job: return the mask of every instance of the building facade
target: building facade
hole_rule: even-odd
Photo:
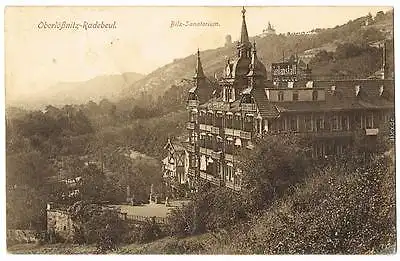
[[[189,154],[184,146],[177,142],[172,142],[169,138],[168,141],[164,148],[167,152],[167,156],[162,160],[163,172],[163,178],[166,184],[166,186],[172,188],[172,190],[179,190],[179,186],[186,184],[188,184],[189,180],[188,176],[189,164]]]
[[[355,134],[375,136],[379,134],[381,124],[389,121],[394,113],[394,81],[386,79],[370,80],[365,79],[336,81],[327,80],[321,81],[312,81],[311,70],[307,67],[304,75],[298,76],[296,62],[290,63],[272,64],[271,75],[268,79],[265,66],[257,57],[256,43],[250,43],[248,35],[244,9],[243,9],[240,41],[237,46],[237,56],[233,59],[228,59],[218,89],[213,88],[207,81],[203,71],[200,54],[198,50],[194,79],[194,86],[189,92],[187,106],[189,117],[187,128],[189,137],[186,147],[189,165],[187,174],[191,185],[195,186],[195,182],[209,182],[217,186],[224,186],[239,191],[241,187],[241,170],[237,168],[237,152],[240,147],[252,148],[254,139],[258,136],[291,132],[308,134],[313,137],[312,157],[320,157],[347,153]]]

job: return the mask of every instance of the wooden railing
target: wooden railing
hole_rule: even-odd
[[[126,215],[126,219],[129,220],[142,222],[151,221],[154,219],[155,223],[161,224],[165,224],[166,222],[166,218],[162,217],[149,217],[145,216],[131,215]]]

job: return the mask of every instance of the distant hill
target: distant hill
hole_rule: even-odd
[[[81,104],[86,103],[90,100],[96,102],[106,98],[110,100],[116,100],[121,91],[143,77],[144,75],[133,72],[126,72],[126,73],[115,75],[104,75],[96,77],[87,81],[79,82],[62,82],[52,86],[45,90],[37,94],[33,97],[22,97],[17,101],[11,101],[9,105],[17,106],[21,106],[29,108],[40,108],[50,104],[56,106],[61,106],[67,104]]]
[[[332,28],[324,29],[315,29],[316,34],[305,35],[287,34],[260,36],[251,37],[251,41],[255,41],[257,45],[258,56],[264,63],[268,71],[272,63],[281,61],[283,56],[288,57],[296,54],[300,57],[304,57],[307,52],[314,56],[320,50],[334,51],[339,44],[348,43],[352,43],[356,45],[365,45],[371,42],[386,39],[393,39],[393,10],[385,13],[380,12],[374,17],[369,14],[354,20],[351,20],[346,24]],[[193,54],[180,59],[176,59],[171,63],[159,68],[133,84],[123,91],[124,98],[128,93],[131,97],[141,93],[146,93],[150,95],[154,98],[161,97],[165,91],[174,85],[179,85],[182,79],[191,79],[194,73],[195,63],[196,59],[194,54],[197,50],[193,50]],[[220,77],[228,57],[235,57],[236,53],[236,47],[233,43],[232,45],[209,50],[201,50],[201,58],[206,77],[213,78],[216,72]],[[322,67],[314,71],[321,74],[334,74],[338,72],[342,73],[344,72],[328,65],[315,64]],[[344,74],[368,75],[371,71],[379,70],[379,68],[367,68],[360,66]],[[356,62],[361,60],[350,56],[351,62]],[[347,64],[347,58],[344,58],[339,64]],[[309,63],[312,56],[304,60]],[[366,57],[367,60],[378,60],[374,59]],[[376,63],[374,63],[371,67],[376,67]],[[248,28],[251,35],[252,29]],[[248,20],[253,18],[247,17]]]

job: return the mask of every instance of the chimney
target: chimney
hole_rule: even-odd
[[[355,95],[358,96],[360,91],[360,85],[356,85],[355,88]]]
[[[384,87],[382,84],[379,89],[379,96],[383,96],[382,95],[384,91]]]

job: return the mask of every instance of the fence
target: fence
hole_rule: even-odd
[[[154,219],[154,222],[160,224],[165,224],[166,222],[166,218],[160,217],[149,217],[145,216],[131,215],[126,215],[126,218],[127,220],[136,221],[142,222],[151,221]]]

